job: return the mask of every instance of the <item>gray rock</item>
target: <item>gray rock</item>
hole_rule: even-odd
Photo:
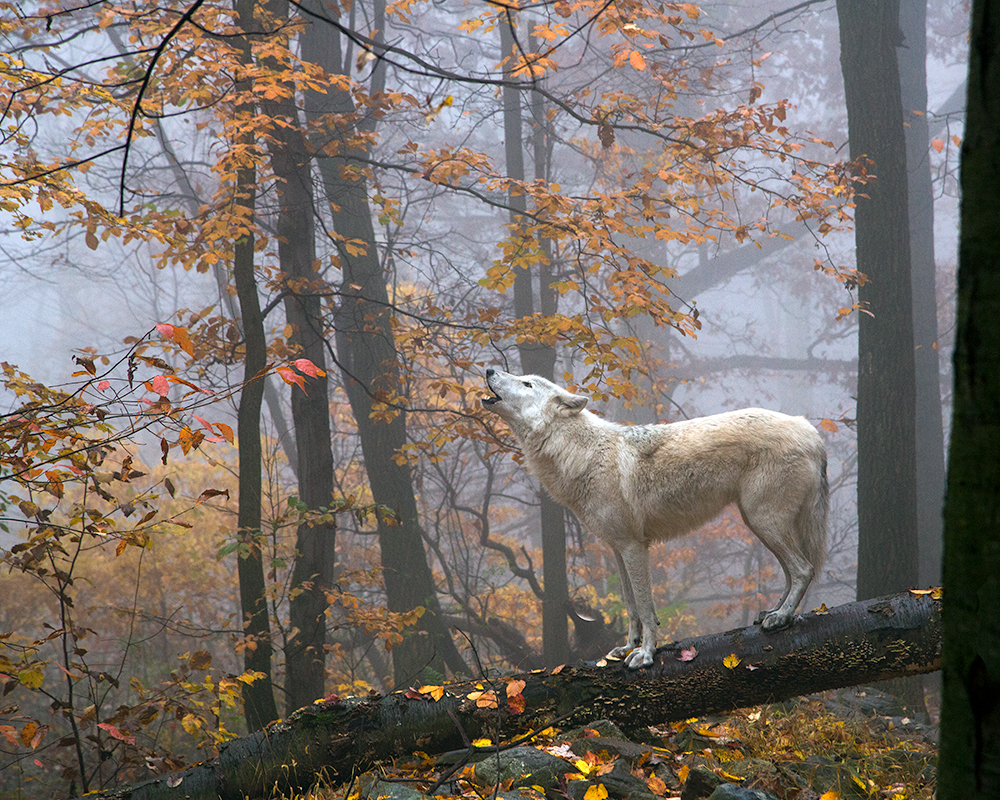
[[[725,783],[719,785],[708,798],[708,800],[778,800],[775,796],[765,791],[757,789],[753,789],[730,783]]]
[[[427,796],[415,789],[404,784],[375,779],[362,786],[359,794],[362,800],[424,800]]]
[[[681,800],[703,800],[709,797],[716,787],[722,783],[722,779],[705,766],[698,766],[690,770],[681,791]]]
[[[492,755],[476,764],[473,771],[473,779],[476,784],[485,787],[493,787],[511,778],[515,779],[512,788],[539,786],[546,790],[558,788],[560,780],[564,778],[565,773],[574,771],[572,766],[562,759],[532,747],[521,746]]]

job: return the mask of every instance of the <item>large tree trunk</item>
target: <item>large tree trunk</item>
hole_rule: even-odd
[[[234,246],[233,274],[239,302],[245,346],[243,388],[240,395],[237,424],[239,466],[238,536],[245,545],[237,551],[237,567],[244,638],[244,669],[263,673],[264,677],[243,686],[244,714],[249,731],[260,730],[278,717],[273,691],[271,663],[271,632],[260,542],[261,524],[262,452],[260,438],[260,415],[264,386],[262,373],[266,365],[266,344],[254,270],[254,235],[248,232],[238,239]],[[245,216],[248,230],[252,230],[255,202],[256,169],[251,165],[238,169],[235,203]],[[239,0],[236,6],[240,26],[244,31],[252,29],[255,0]],[[248,68],[253,64],[249,39],[241,38],[243,65]],[[237,118],[244,116],[249,120],[255,112],[252,102],[243,102],[236,109]],[[237,89],[243,97],[250,97],[251,79],[242,76],[237,82]]]
[[[858,295],[871,313],[860,313],[857,405],[859,542],[858,551],[857,598],[863,599],[917,585],[915,410],[912,297],[910,272],[906,153],[896,49],[898,34],[898,0],[873,3],[868,0],[838,0],[842,65],[848,113],[851,159],[870,159],[867,171],[876,177],[857,187],[855,222],[857,267],[867,278]]]
[[[941,581],[941,562],[945,473],[941,380],[938,345],[936,276],[934,233],[934,198],[929,154],[930,150],[927,110],[926,39],[927,0],[902,0],[900,7],[900,24],[904,45],[898,49],[898,57],[907,151],[909,218],[914,324],[916,461],[918,562],[918,578],[921,585],[938,585]]]
[[[342,275],[340,307],[335,320],[339,364],[360,437],[365,466],[375,503],[392,511],[393,519],[378,518],[378,535],[389,611],[408,612],[420,607],[425,610],[418,623],[392,651],[395,685],[406,685],[424,673],[444,675],[446,666],[456,673],[467,669],[443,621],[434,578],[426,555],[410,467],[395,460],[407,440],[405,411],[399,407],[403,388],[393,332],[385,272],[379,260],[364,174],[360,165],[368,155],[358,133],[366,126],[358,120],[351,95],[331,85],[326,94],[307,93],[307,113],[313,121],[332,114],[329,134],[337,143],[340,156],[319,158],[320,171],[335,230],[341,240],[363,244],[363,251],[339,247]],[[342,72],[338,34],[330,25],[315,19],[301,33],[303,59],[318,64],[331,75]],[[334,15],[333,7],[317,0],[306,6],[325,16]],[[380,37],[384,30],[384,4],[377,0],[375,14]],[[373,79],[377,92],[382,66]]]
[[[858,474],[858,544],[857,599],[864,599],[918,585],[917,495],[916,490],[915,371],[906,148],[896,47],[899,43],[899,0],[872,3],[867,0],[838,0],[842,68],[848,114],[851,159],[868,159],[867,174],[876,176],[857,186],[855,222],[857,269],[867,277],[857,296],[868,308],[860,314],[857,404]],[[915,711],[923,710],[922,681],[912,679],[887,688]]]
[[[543,563],[542,637],[544,663],[552,668],[569,660],[568,622],[570,610],[566,548],[565,510],[543,491],[540,495],[540,521]],[[512,70],[520,54],[515,42],[516,17],[512,9],[501,10],[499,26],[502,56],[508,59],[504,72],[507,82],[502,89],[506,167],[508,178],[525,181],[522,102],[522,92],[513,82]],[[553,381],[556,352],[552,345],[525,339],[517,344],[523,374],[535,374]],[[536,313],[533,282],[536,278],[528,267],[517,267],[515,271],[513,290],[515,318],[530,319]],[[548,251],[549,263],[539,265],[539,311],[543,315],[555,313],[555,293],[551,286],[551,243],[547,240],[539,244]],[[536,107],[534,144],[535,180],[545,180],[544,114]],[[511,189],[508,198],[511,225],[516,230],[523,222],[521,216],[526,210],[526,195]]]
[[[272,168],[278,181],[278,247],[286,320],[290,327],[289,345],[325,373],[305,380],[305,387],[292,386],[292,414],[297,446],[299,499],[310,512],[330,506],[333,488],[333,467],[326,368],[326,343],[321,301],[326,286],[315,269],[314,198],[311,161],[293,95],[279,100],[262,99],[261,107],[275,122],[269,144]],[[326,592],[335,580],[335,524],[328,515],[324,523],[305,522],[297,528],[294,560],[289,597],[289,634],[285,643],[286,682],[286,708],[289,713],[325,695]],[[288,20],[288,0],[269,0],[264,4],[274,23]]]
[[[941,800],[1000,798],[1000,324],[1000,208],[995,181],[1000,173],[1000,10],[995,2],[973,2],[967,117],[961,164],[962,199],[958,281],[958,310],[954,364],[954,404],[945,517],[944,575],[947,597],[944,612],[943,691],[938,787]]]
[[[619,662],[524,673],[488,681],[448,684],[441,699],[411,691],[318,703],[264,732],[222,745],[219,758],[114,795],[122,800],[187,800],[252,797],[307,787],[322,770],[326,780],[342,782],[384,760],[420,751],[433,754],[460,748],[479,736],[501,741],[554,723],[567,726],[604,718],[630,729],[787,699],[798,695],[940,668],[941,603],[928,595],[902,594],[803,615],[790,629],[766,634],[757,626],[686,640],[659,650],[651,668],[630,671]],[[509,684],[523,680],[524,712],[514,713],[506,701]],[[487,697],[469,698],[470,692],[495,691],[499,708]]]

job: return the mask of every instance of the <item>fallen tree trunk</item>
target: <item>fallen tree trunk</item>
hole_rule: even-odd
[[[661,648],[652,667],[629,671],[619,662],[603,662],[446,685],[358,698],[327,698],[297,712],[288,720],[223,746],[215,760],[121,790],[89,796],[127,800],[240,800],[310,786],[320,774],[337,783],[386,760],[418,751],[437,753],[460,748],[483,736],[498,742],[552,724],[578,724],[602,718],[633,728],[786,699],[800,695],[940,669],[941,605],[939,597],[908,592],[805,614],[790,629],[766,634],[757,626],[689,639]]]

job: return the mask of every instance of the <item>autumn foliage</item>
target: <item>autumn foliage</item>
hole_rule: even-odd
[[[79,241],[97,257],[117,260],[127,253],[202,288],[210,277],[218,298],[195,310],[179,307],[115,356],[81,349],[68,383],[51,389],[4,362],[0,454],[4,602],[0,613],[1,749],[7,773],[61,792],[83,791],[170,770],[240,732],[241,686],[260,677],[241,669],[238,655],[259,643],[243,635],[234,579],[235,560],[262,552],[279,690],[282,646],[296,636],[288,621],[297,527],[338,519],[336,583],[325,588],[329,690],[343,695],[390,687],[392,649],[417,629],[425,609],[387,610],[375,527],[394,524],[394,510],[374,503],[347,392],[352,364],[335,346],[338,308],[358,287],[340,281],[347,260],[374,253],[383,265],[389,303],[363,320],[370,332],[387,313],[400,376],[398,385],[373,391],[371,421],[384,424],[404,415],[408,439],[391,457],[414,476],[426,550],[447,622],[470,669],[531,664],[540,654],[539,543],[524,527],[534,510],[512,440],[478,411],[480,369],[521,342],[543,343],[559,351],[564,382],[595,397],[663,417],[664,365],[636,321],[690,340],[701,328],[698,308],[674,294],[680,262],[701,247],[725,248],[782,236],[785,223],[806,223],[819,240],[848,221],[848,173],[820,138],[801,132],[789,101],[762,102],[763,84],[734,76],[695,4],[565,0],[534,6],[376,1],[371,8],[320,2],[253,4],[253,31],[239,25],[231,3],[189,3],[0,4],[2,127],[0,209],[27,242]],[[237,243],[251,241],[267,336],[267,367],[257,378],[276,390],[329,380],[334,482],[328,506],[309,508],[296,497],[293,457],[275,405],[262,429],[265,458],[261,530],[241,532],[236,522],[238,456],[233,428],[246,347],[231,274]],[[659,553],[658,605],[667,637],[691,634],[700,624],[685,601],[694,585],[723,587],[707,601],[719,616],[738,621],[754,613],[778,582],[745,532],[725,517],[698,541],[718,557],[696,564],[691,546]],[[293,130],[309,175],[335,165],[337,181],[363,182],[374,240],[338,231],[336,201],[315,196],[316,235],[312,276],[289,276],[278,218],[290,182],[274,167]],[[571,527],[569,570],[578,656],[606,648],[622,609],[612,557]],[[528,179],[512,179],[488,129],[504,82],[513,82],[533,112],[524,138],[564,154],[563,166]],[[280,303],[291,295],[320,297],[322,338],[339,375],[325,373],[303,355]],[[516,318],[510,307],[516,276],[543,266],[551,273],[557,308]],[[307,30],[324,30],[337,41],[337,69],[323,68],[301,45]],[[830,259],[805,264],[853,288],[859,278]],[[694,100],[721,84],[740,85],[745,102]],[[517,31],[517,55],[496,56],[500,23]],[[453,62],[427,47],[454,36]],[[476,226],[475,237],[453,235],[454,219]],[[524,200],[514,222],[506,221],[512,197]],[[253,169],[254,200],[239,181]],[[753,44],[751,67],[770,55]]]

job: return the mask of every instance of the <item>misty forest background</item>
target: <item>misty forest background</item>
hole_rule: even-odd
[[[163,4],[1,3],[0,355],[3,383],[0,428],[0,791],[42,796],[111,786],[206,757],[217,744],[329,694],[350,695],[598,657],[622,639],[624,614],[613,557],[540,492],[503,425],[480,409],[486,366],[543,374],[593,396],[592,408],[620,422],[668,421],[757,405],[809,417],[827,441],[831,495],[828,565],[807,593],[804,609],[939,583],[958,230],[958,152],[962,141],[969,24],[967,3],[900,0],[899,13],[861,31],[833,0],[688,4],[567,0],[522,4],[243,0]],[[784,575],[733,509],[689,538],[654,547],[654,583],[663,641],[748,624],[782,592]],[[897,71],[899,87],[876,77],[873,67]]]

